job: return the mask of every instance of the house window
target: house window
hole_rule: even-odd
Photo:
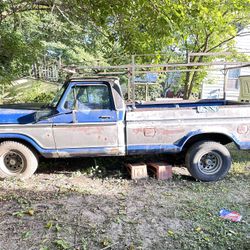
[[[238,81],[240,74],[240,70],[238,67],[237,69],[233,69],[229,70],[228,74],[227,89],[238,89],[239,87]]]

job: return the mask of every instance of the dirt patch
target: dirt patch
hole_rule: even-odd
[[[97,175],[91,173],[87,175],[76,170],[67,173],[63,170],[55,172],[44,171],[25,181],[7,180],[0,182],[0,246],[0,250],[53,249],[153,249],[194,249],[201,248],[212,249],[216,246],[222,246],[233,249],[243,249],[248,244],[249,236],[247,228],[249,224],[249,204],[246,199],[249,195],[249,176],[230,176],[225,180],[214,184],[194,182],[182,168],[181,172],[188,176],[176,175],[172,180],[164,181],[158,181],[152,178],[146,180],[134,181],[127,179],[125,174],[121,175],[116,173],[100,177],[97,170]],[[243,224],[232,224],[222,221],[218,216],[218,210],[223,207],[236,209],[244,215]],[[227,238],[221,236],[232,234]],[[233,196],[237,197],[236,201]]]
[[[115,244],[114,249],[123,249],[130,246],[146,249],[157,246],[163,248],[167,241],[167,229],[181,230],[190,224],[175,218],[168,219],[162,199],[162,194],[172,185],[167,182],[163,184],[154,180],[132,181],[124,179],[94,179],[83,175],[70,177],[56,174],[39,174],[26,181],[2,181],[1,186],[1,228],[5,228],[1,231],[0,239],[1,249],[38,249],[44,247],[51,249],[63,248],[58,240],[63,239],[66,247],[76,248],[84,240],[89,249],[100,249],[105,246]],[[30,215],[28,210],[33,210],[34,214]]]

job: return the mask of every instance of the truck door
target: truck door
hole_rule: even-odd
[[[63,157],[104,155],[117,155],[124,154],[124,145],[119,145],[118,133],[119,129],[118,114],[115,107],[110,84],[101,83],[77,83],[70,88],[66,94],[66,96],[60,105],[62,110],[61,114],[53,118],[53,129],[56,146],[59,156]]]

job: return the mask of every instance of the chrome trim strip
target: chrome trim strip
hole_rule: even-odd
[[[116,122],[88,122],[84,123],[56,123],[52,124],[52,127],[76,127],[93,126],[103,126],[107,125],[105,126],[115,125],[118,123]]]

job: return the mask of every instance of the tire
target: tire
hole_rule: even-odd
[[[38,166],[38,159],[35,153],[26,146],[18,142],[12,141],[5,141],[0,144],[0,178],[4,178],[13,177],[20,179],[26,179],[32,176],[33,174],[36,170]]]
[[[227,148],[219,143],[211,141],[201,141],[203,142],[198,142],[193,145],[187,152],[185,161],[188,169],[191,175],[196,179],[202,181],[208,182],[213,181],[217,181],[225,177],[229,170],[231,166],[231,157],[229,152]]]

